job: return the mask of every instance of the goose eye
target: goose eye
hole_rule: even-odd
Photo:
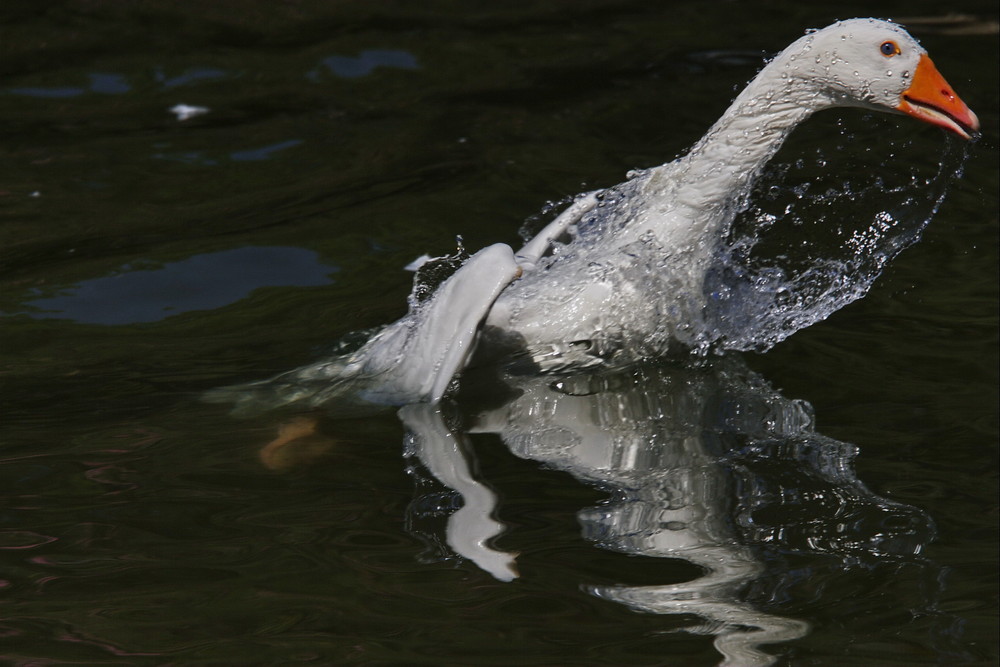
[[[900,50],[897,44],[893,40],[883,42],[880,46],[880,52],[885,56],[889,57],[900,54]]]

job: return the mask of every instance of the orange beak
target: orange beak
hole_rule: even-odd
[[[947,129],[966,139],[970,139],[972,133],[978,132],[980,125],[978,118],[954,92],[935,66],[927,54],[923,54],[914,73],[910,87],[903,93],[898,110],[921,120]]]

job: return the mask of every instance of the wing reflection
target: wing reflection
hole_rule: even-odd
[[[409,450],[438,481],[463,496],[462,508],[449,517],[444,536],[449,548],[504,582],[517,576],[515,556],[496,549],[489,542],[504,529],[494,517],[498,497],[482,482],[475,479],[467,457],[467,433],[497,433],[514,454],[568,472],[582,481],[610,491],[607,503],[578,512],[583,535],[603,548],[630,554],[682,559],[700,567],[705,574],[690,582],[648,586],[585,586],[588,593],[646,613],[696,615],[702,623],[688,631],[712,634],[726,665],[770,665],[776,659],[758,647],[802,637],[809,631],[805,621],[766,612],[745,598],[751,582],[780,581],[789,573],[773,571],[781,560],[767,557],[771,553],[825,556],[831,567],[843,568],[890,559],[915,559],[935,532],[929,517],[918,509],[876,496],[856,478],[852,464],[856,448],[816,433],[809,404],[782,397],[734,356],[688,366],[642,366],[621,372],[571,377],[517,377],[504,380],[514,397],[497,408],[475,408],[475,401],[462,400],[461,414],[447,422],[439,409],[428,405],[409,405],[399,412],[408,432]]]

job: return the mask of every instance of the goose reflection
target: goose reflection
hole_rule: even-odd
[[[511,398],[498,407],[476,406],[475,399],[452,405],[455,413],[425,403],[406,406],[398,412],[407,430],[407,451],[433,477],[462,496],[462,506],[449,517],[443,539],[451,549],[503,582],[517,578],[516,555],[490,545],[505,529],[496,517],[497,495],[474,475],[467,457],[470,433],[496,433],[515,455],[558,469],[611,493],[606,503],[577,513],[583,535],[599,547],[623,553],[684,560],[701,568],[703,575],[689,582],[646,586],[583,586],[588,593],[645,613],[695,615],[701,623],[688,631],[713,634],[724,665],[771,665],[776,659],[759,647],[804,637],[810,628],[805,621],[764,610],[743,598],[752,581],[780,581],[787,576],[767,553],[803,554],[840,569],[887,561],[916,561],[935,532],[931,520],[921,510],[876,496],[853,473],[854,446],[817,434],[809,404],[783,397],[735,355],[694,364],[637,366],[625,371],[567,377],[515,377],[504,379]],[[475,391],[475,377],[464,380]]]

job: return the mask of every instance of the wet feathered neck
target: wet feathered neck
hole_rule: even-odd
[[[808,35],[791,45],[767,64],[733,102],[721,117],[685,156],[651,171],[646,190],[651,200],[661,197],[668,200],[671,208],[687,209],[683,214],[671,217],[687,219],[689,239],[720,237],[735,211],[745,199],[765,164],[773,157],[793,129],[817,110],[839,105],[821,86],[815,85],[807,76],[793,75],[806,58],[812,36]],[[670,233],[677,242],[683,234],[681,229],[671,229]]]

